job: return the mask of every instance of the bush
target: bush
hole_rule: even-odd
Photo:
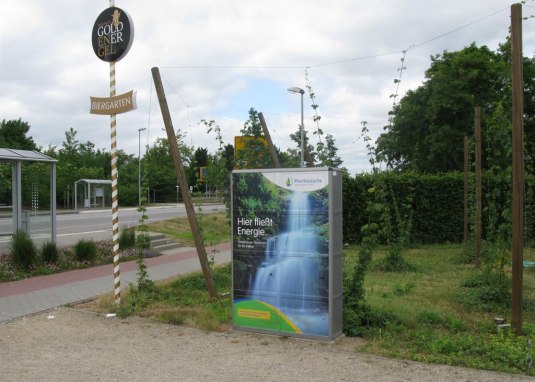
[[[33,242],[27,233],[19,230],[14,234],[12,235],[11,244],[11,254],[13,262],[17,267],[27,271],[31,269],[35,262],[37,258],[37,250]]]
[[[121,231],[118,242],[119,242],[119,248],[120,250],[124,250],[135,247],[136,240],[135,231],[132,229],[125,229]]]
[[[369,199],[375,197],[374,193],[366,192],[377,182],[383,184],[388,183],[389,187],[384,199],[387,208],[394,212],[394,195],[402,216],[410,213],[411,223],[409,235],[411,243],[444,243],[449,242],[460,243],[463,239],[463,173],[428,174],[383,172],[378,174],[360,174],[354,177],[343,176],[343,233],[344,241],[350,243],[358,243],[362,241],[363,235],[361,228],[369,223],[370,213],[366,208]],[[528,242],[535,240],[535,191],[535,177],[529,174],[526,178],[525,213],[525,237]],[[498,192],[501,196],[510,194],[511,183],[486,172],[483,176],[483,201],[484,207],[489,194]],[[498,220],[492,223],[496,226],[507,222],[506,215],[499,216]],[[487,227],[491,224],[489,215],[485,214],[483,218],[483,227]],[[506,201],[499,198],[495,203],[500,206],[506,206]]]
[[[510,308],[511,296],[511,280],[504,272],[490,268],[486,268],[476,273],[463,282],[461,286],[463,289],[461,296],[459,297],[460,301],[468,307],[488,312],[498,311]]]
[[[56,245],[56,243],[52,242],[46,242],[43,246],[41,250],[41,256],[44,262],[50,264],[55,264],[58,262],[60,253]]]
[[[390,325],[398,325],[401,321],[395,314],[390,312],[372,309],[369,305],[363,304],[357,309],[344,306],[343,311],[343,333],[350,337],[361,337],[368,331],[378,329],[382,329]]]
[[[145,232],[141,232],[137,237],[135,242],[136,248],[141,249],[144,253],[144,251],[149,249],[151,244],[150,239],[150,238]]]
[[[91,241],[84,240],[78,241],[74,248],[75,257],[79,261],[87,261],[92,263],[95,261],[97,253],[97,248],[95,243]]]

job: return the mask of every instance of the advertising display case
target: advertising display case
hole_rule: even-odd
[[[232,174],[232,208],[233,329],[254,331],[323,340],[333,340],[342,333],[342,177],[341,170],[325,168],[235,170]]]

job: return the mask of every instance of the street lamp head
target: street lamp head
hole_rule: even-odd
[[[287,89],[289,92],[293,93],[297,93],[304,94],[304,90],[298,87],[291,87]]]
[[[140,132],[146,130],[146,128],[144,127],[140,128],[139,127],[138,132]]]

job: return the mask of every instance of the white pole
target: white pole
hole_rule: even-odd
[[[140,152],[140,132],[146,130],[146,128],[139,128],[138,131],[138,206],[141,206],[141,171]]]
[[[301,155],[300,159],[301,163],[301,168],[304,168],[304,128],[303,101],[304,91],[300,93],[301,95],[301,129],[300,133],[301,137]]]
[[[117,172],[117,159],[116,148],[117,144],[116,139],[116,115],[112,114],[110,119],[111,135],[111,166],[112,188],[112,224],[113,246],[114,278],[114,290],[115,302],[117,305],[121,303],[120,288],[120,266],[119,243],[118,201]],[[114,97],[116,94],[116,84],[115,61],[110,61],[110,97]],[[114,7],[115,3],[114,0],[109,0],[109,7]]]

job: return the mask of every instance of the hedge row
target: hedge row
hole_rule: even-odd
[[[430,243],[463,242],[463,230],[464,178],[462,173],[453,173],[434,175],[426,175],[411,173],[400,174],[389,172],[374,175],[368,174],[344,177],[343,194],[344,242],[360,242],[362,238],[361,227],[368,222],[369,218],[366,208],[373,195],[369,190],[378,182],[383,185],[387,195],[384,200],[392,212],[394,200],[402,211],[412,218],[410,237],[412,243]],[[510,177],[485,175],[482,182],[483,232],[488,235],[493,226],[493,217],[499,216],[498,224],[510,220],[510,205],[511,186]],[[526,182],[525,203],[525,241],[534,241],[535,235],[535,177],[528,177]],[[475,204],[474,179],[472,175],[470,181],[470,225],[473,232]]]

